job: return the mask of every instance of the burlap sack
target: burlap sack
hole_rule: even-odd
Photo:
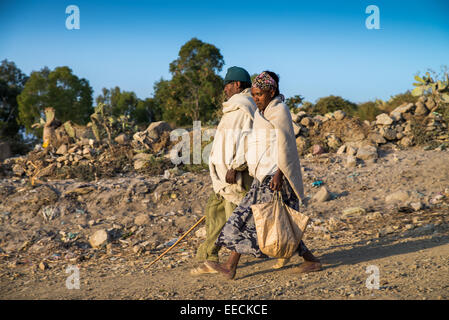
[[[265,254],[271,257],[278,258],[290,258],[297,249],[305,231],[309,221],[309,217],[285,205],[280,194],[278,193],[273,197],[273,201],[267,203],[257,204],[251,206],[255,222],[258,242],[260,250]]]

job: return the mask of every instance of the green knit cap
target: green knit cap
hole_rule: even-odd
[[[246,82],[251,84],[251,79],[249,73],[244,69],[240,67],[234,66],[229,68],[228,68],[226,76],[225,75],[224,81],[225,85],[231,82],[237,81]]]

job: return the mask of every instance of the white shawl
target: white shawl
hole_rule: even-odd
[[[223,115],[217,128],[209,158],[209,166],[214,192],[222,196],[227,200],[237,205],[241,202],[245,193],[241,172],[237,171],[237,184],[228,184],[225,179],[228,169],[243,170],[246,166],[246,160],[245,155],[247,151],[247,144],[246,140],[248,135],[252,129],[254,113],[257,108],[250,94],[250,89],[246,89],[238,94],[234,94],[229,100],[223,103]]]

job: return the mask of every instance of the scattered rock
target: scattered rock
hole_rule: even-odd
[[[414,202],[410,203],[410,207],[415,211],[418,211],[423,209],[423,204],[420,202]]]
[[[128,142],[129,139],[128,138],[126,134],[123,133],[119,135],[113,140],[119,144],[123,144],[122,145]]]
[[[46,269],[50,269],[49,268],[48,264],[44,261],[39,264],[39,269],[43,271],[48,270]]]
[[[349,155],[346,160],[345,167],[349,168],[353,168],[356,167],[357,163],[357,161],[356,157],[355,157],[351,155]]]
[[[358,149],[356,157],[363,160],[370,160],[377,159],[378,157],[377,148],[373,146],[365,146]]]
[[[342,217],[354,216],[358,216],[363,215],[366,213],[366,210],[360,207],[351,207],[353,208],[348,208],[342,211]]]
[[[195,236],[198,238],[203,239],[205,239],[207,235],[206,227],[202,227],[200,228],[195,232]]]
[[[405,202],[410,199],[408,198],[410,197],[408,192],[399,190],[401,191],[397,191],[387,196],[386,196],[385,200],[387,203],[392,202]]]
[[[320,202],[324,202],[330,200],[332,197],[331,193],[328,190],[325,186],[324,186],[320,188],[320,189],[312,198],[313,201]]]
[[[325,152],[324,148],[319,145],[313,145],[312,148],[312,155],[317,155],[321,154]]]
[[[134,224],[138,225],[139,226],[145,225],[149,223],[150,221],[150,219],[148,215],[146,214],[139,214],[134,220]]]
[[[103,245],[107,244],[107,243],[109,239],[109,235],[107,231],[103,229],[96,231],[95,233],[90,236],[89,241],[90,245],[94,248],[97,248],[102,246]]]

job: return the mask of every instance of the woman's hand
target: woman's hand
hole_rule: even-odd
[[[278,169],[275,174],[273,178],[270,183],[270,188],[275,191],[280,191],[281,189],[283,180],[282,179],[284,175],[280,169]]]
[[[231,184],[235,184],[236,182],[236,175],[237,171],[233,169],[229,169],[226,174],[226,178],[225,178],[227,183]]]

